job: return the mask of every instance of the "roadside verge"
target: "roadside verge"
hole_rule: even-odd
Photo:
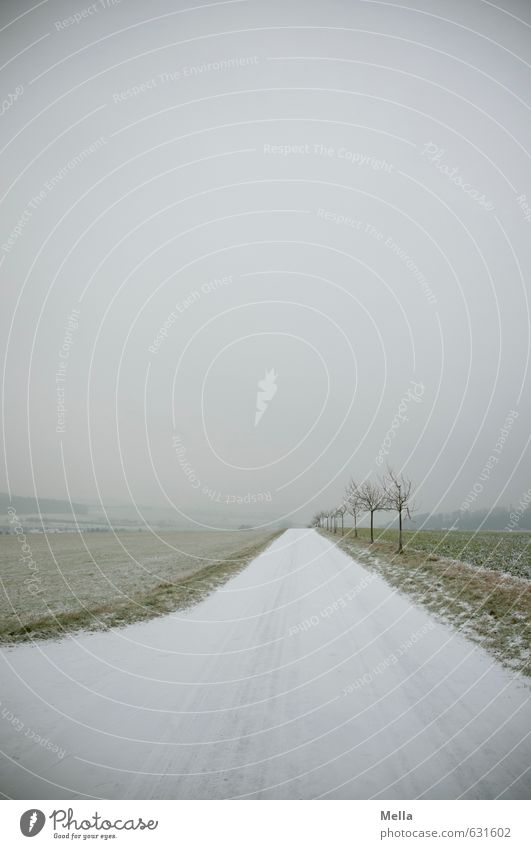
[[[480,644],[506,666],[523,675],[530,675],[531,610],[531,582],[502,572],[477,568],[465,563],[440,557],[406,547],[403,554],[395,554],[395,544],[379,540],[371,543],[361,537],[355,538],[351,532],[342,537],[320,529],[321,534],[334,543],[369,570],[377,572],[390,584],[413,599],[418,604],[424,605],[441,621],[450,623],[468,638]]]

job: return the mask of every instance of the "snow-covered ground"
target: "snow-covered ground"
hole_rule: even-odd
[[[27,645],[2,651],[0,746],[3,753],[1,790],[7,797],[30,798],[317,798],[529,798],[529,687],[452,629],[439,623],[312,530],[290,530],[281,536],[245,570],[195,608],[111,632],[76,635],[58,642]]]

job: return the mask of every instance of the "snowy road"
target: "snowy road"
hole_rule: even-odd
[[[46,642],[2,651],[0,747],[3,752],[1,790],[7,797],[30,798],[397,798],[529,798],[529,689],[452,629],[437,624],[426,613],[311,530],[289,530],[245,570],[192,610],[105,633],[79,635],[56,643]]]

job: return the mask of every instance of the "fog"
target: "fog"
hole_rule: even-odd
[[[455,510],[475,488],[474,507],[510,504],[529,488],[529,303],[531,204],[529,109],[530,11],[527,2],[369,2],[248,0],[203,4],[98,0],[94,5],[47,0],[36,5],[3,1],[0,12],[3,64],[1,245],[4,451],[0,489],[16,494],[131,505],[171,508],[176,519],[205,527],[276,522],[299,523],[340,500],[348,478],[378,477],[388,463],[414,480],[419,510]]]

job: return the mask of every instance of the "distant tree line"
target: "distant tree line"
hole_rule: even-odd
[[[37,499],[33,497],[15,496],[11,496],[4,492],[0,492],[0,514],[5,514],[11,506],[20,514],[48,513],[59,514],[69,514],[73,511],[77,514],[86,514],[88,511],[88,505],[79,503],[47,498],[43,498]]]
[[[380,511],[395,511],[398,525],[398,541],[397,553],[403,553],[403,523],[405,518],[409,517],[413,508],[412,499],[412,483],[410,479],[401,474],[397,474],[389,467],[386,475],[377,482],[367,480],[360,484],[351,479],[345,490],[344,497],[341,504],[330,509],[317,512],[312,519],[311,526],[324,528],[336,534],[340,522],[342,535],[344,531],[344,517],[347,512],[353,519],[354,536],[358,537],[358,522],[361,517],[370,516],[370,542],[374,543],[374,514]]]
[[[419,529],[434,530],[452,530],[475,531],[479,530],[492,531],[512,530],[531,531],[531,510],[527,509],[522,511],[518,518],[518,522],[513,522],[513,506],[471,511],[455,511],[432,514],[426,513],[414,515],[415,522]]]

